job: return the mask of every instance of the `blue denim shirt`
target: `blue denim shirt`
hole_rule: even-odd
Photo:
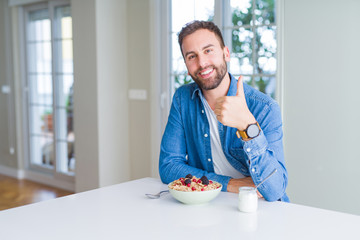
[[[278,105],[273,99],[244,83],[244,91],[247,104],[249,109],[261,127],[262,131],[258,137],[248,141],[243,141],[236,136],[237,129],[226,126],[218,122],[218,127],[223,151],[230,164],[245,176],[251,176],[256,186],[276,168],[277,172],[268,180],[257,189],[267,201],[289,201],[285,191],[288,180],[288,174],[285,166],[282,141],[283,137],[281,113]],[[211,149],[209,124],[201,98],[203,98],[201,90],[195,82],[181,87],[175,92],[166,128],[162,138],[159,163],[159,169],[161,180],[167,184],[181,177],[185,177],[189,173],[198,177],[205,175],[210,179],[223,184],[223,191],[227,191],[227,186],[231,177],[215,174],[213,165]],[[237,91],[237,80],[230,75],[231,81],[227,96],[235,96]]]

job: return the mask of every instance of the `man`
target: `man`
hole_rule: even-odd
[[[226,62],[230,61],[230,51],[225,45],[219,28],[211,22],[195,21],[184,26],[178,37],[180,47],[189,74],[195,82],[179,88],[174,95],[167,125],[162,139],[159,166],[160,175],[163,182],[167,183],[190,174],[199,177],[205,175],[208,179],[216,181],[223,185],[223,191],[238,192],[241,186],[255,186],[276,169],[276,173],[258,188],[258,194],[269,201],[289,201],[285,191],[287,184],[287,172],[284,161],[282,138],[282,123],[280,110],[278,104],[271,98],[242,82],[242,77],[237,81],[227,70]]]

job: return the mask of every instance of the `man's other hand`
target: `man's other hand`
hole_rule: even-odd
[[[230,179],[229,184],[228,182],[227,190],[228,192],[239,193],[239,188],[242,187],[256,187],[251,177],[244,177],[246,178],[236,179]],[[263,197],[257,190],[258,197],[261,198]]]

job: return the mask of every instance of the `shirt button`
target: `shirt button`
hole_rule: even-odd
[[[251,151],[251,148],[247,148],[246,151],[249,152]]]
[[[204,134],[204,137],[208,137],[208,134]]]
[[[211,159],[209,157],[208,161],[211,162]]]
[[[254,173],[255,172],[255,168],[252,168],[252,172]]]
[[[204,113],[204,110],[200,111],[203,113]]]

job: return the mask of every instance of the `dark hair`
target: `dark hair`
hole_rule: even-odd
[[[182,51],[182,47],[183,39],[187,36],[191,34],[200,29],[206,29],[215,34],[219,41],[222,48],[226,47],[225,46],[223,38],[220,30],[213,22],[207,21],[200,21],[197,20],[190,22],[185,25],[178,34],[178,41],[180,48],[181,53]]]

